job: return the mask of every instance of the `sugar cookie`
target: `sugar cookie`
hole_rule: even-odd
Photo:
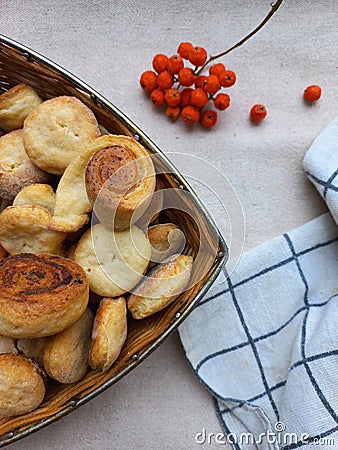
[[[90,290],[99,295],[105,297],[116,297],[131,289],[139,282],[147,268],[151,254],[151,247],[144,233],[133,225],[130,230],[120,231],[115,231],[107,229],[101,224],[96,224],[82,236],[76,248],[74,255],[74,259],[84,270],[90,283]]]
[[[29,156],[36,165],[47,172],[61,176],[65,169],[76,156],[81,153],[83,148],[86,144],[100,135],[100,131],[95,117],[92,111],[83,103],[75,97],[67,96],[62,96],[53,98],[42,103],[25,119],[24,128],[23,139],[25,150]]]

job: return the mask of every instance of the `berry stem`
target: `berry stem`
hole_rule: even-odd
[[[228,49],[224,51],[213,56],[210,56],[203,66],[199,68],[195,75],[198,75],[204,70],[206,66],[216,59],[220,58],[226,55],[235,49],[241,46],[261,29],[271,18],[282,4],[283,0],[278,0],[274,3],[270,2],[271,9],[269,12],[259,25],[241,40],[237,43]]]

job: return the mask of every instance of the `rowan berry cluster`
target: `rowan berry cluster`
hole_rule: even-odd
[[[150,93],[150,99],[157,106],[165,106],[166,115],[173,120],[181,118],[185,124],[192,125],[199,122],[204,126],[210,128],[216,124],[218,115],[216,110],[222,111],[228,108],[230,104],[230,97],[227,93],[219,92],[223,87],[228,88],[235,84],[236,76],[234,72],[225,68],[224,64],[220,63],[210,66],[208,75],[199,74],[203,69],[208,57],[206,50],[202,47],[194,46],[188,42],[183,42],[178,45],[177,54],[169,57],[163,54],[157,54],[153,59],[152,64],[153,70],[144,71],[140,78],[140,84],[143,90]]]

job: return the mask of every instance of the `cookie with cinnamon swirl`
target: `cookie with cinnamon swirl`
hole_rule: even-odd
[[[101,222],[109,226],[113,226],[115,230],[123,230],[128,228],[131,223],[135,223],[145,211],[150,202],[155,189],[155,175],[152,161],[146,149],[132,138],[125,136],[117,136],[109,135],[103,145],[100,145],[87,164],[85,177],[87,194],[96,214]]]
[[[16,338],[37,338],[52,335],[60,332],[73,324],[84,312],[88,304],[89,288],[85,273],[79,265],[69,259],[49,254],[37,254],[23,253],[0,260],[0,335]]]
[[[152,161],[146,149],[134,139],[126,136],[106,135],[96,139],[83,148],[81,153],[66,169],[59,183],[56,193],[56,202],[53,218],[50,225],[50,229],[68,232],[76,231],[88,221],[87,213],[91,211],[94,203],[97,207],[95,211],[101,221],[118,230],[124,230],[130,225],[131,221],[136,221],[148,205],[155,188],[155,173]],[[137,207],[139,212],[133,216]]]

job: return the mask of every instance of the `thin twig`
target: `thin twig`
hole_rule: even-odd
[[[252,31],[240,41],[228,49],[220,53],[213,56],[210,56],[209,58],[205,63],[196,73],[196,75],[199,75],[204,69],[208,64],[216,59],[224,56],[242,45],[254,35],[268,22],[278,9],[282,3],[284,1],[282,0],[277,0],[276,3],[270,3],[271,7],[271,9],[267,15],[259,25]]]

